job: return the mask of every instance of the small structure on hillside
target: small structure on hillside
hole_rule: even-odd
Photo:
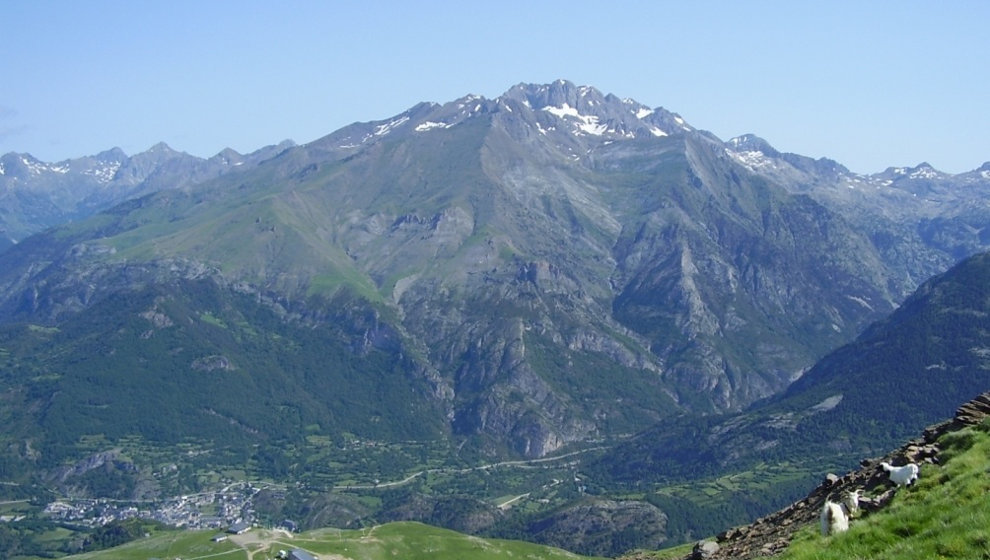
[[[227,529],[227,533],[238,535],[242,534],[246,532],[251,529],[251,523],[240,521],[233,524]]]
[[[224,533],[219,533],[215,535],[211,538],[212,543],[213,542],[222,542],[227,540],[228,539],[228,535]]]
[[[288,560],[317,560],[315,556],[304,550],[297,548],[289,552]]]

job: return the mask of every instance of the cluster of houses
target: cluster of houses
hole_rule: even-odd
[[[151,502],[129,502],[105,499],[65,499],[49,503],[44,511],[52,519],[96,527],[104,525],[113,521],[134,518],[151,519],[173,527],[183,527],[191,529],[217,529],[238,524],[241,520],[249,525],[256,518],[251,498],[260,488],[250,483],[232,484],[221,490],[173,497]]]

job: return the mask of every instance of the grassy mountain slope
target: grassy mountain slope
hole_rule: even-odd
[[[927,467],[918,483],[900,492],[886,509],[853,522],[848,532],[824,539],[816,533],[816,528],[810,528],[799,535],[791,545],[779,558],[787,560],[867,558],[880,559],[984,558],[990,555],[990,538],[986,529],[990,524],[990,503],[986,499],[990,486],[990,459],[990,424],[985,424],[943,436],[940,442],[944,449],[940,456],[940,465]]]
[[[411,522],[397,522],[360,530],[324,529],[295,534],[257,529],[219,543],[210,541],[215,531],[184,532],[180,531],[160,531],[116,547],[96,552],[73,555],[64,558],[83,560],[134,560],[150,558],[196,558],[222,555],[233,560],[248,559],[260,554],[273,559],[280,550],[304,549],[319,558],[378,560],[397,558],[410,559],[451,560],[469,558],[482,560],[515,557],[550,560],[588,558],[561,550],[524,542],[473,537],[447,530]],[[20,560],[28,560],[37,556],[19,554],[16,550],[9,558]]]
[[[704,557],[710,560],[733,560],[772,556],[787,558],[982,558],[989,552],[983,524],[990,513],[984,499],[990,484],[986,476],[990,438],[990,393],[984,393],[960,406],[953,418],[930,426],[918,437],[881,457],[863,460],[858,467],[841,476],[830,474],[804,497],[747,525],[737,526],[722,532],[706,543]],[[860,492],[859,509],[852,517],[850,531],[827,536],[820,536],[820,514],[826,500],[836,501],[853,490]],[[911,462],[920,465],[919,478],[909,486],[897,487],[882,466],[882,461],[897,465]],[[624,560],[643,560],[655,558],[697,558],[686,546],[656,553],[641,553],[624,556]]]

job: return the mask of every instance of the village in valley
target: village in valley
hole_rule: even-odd
[[[263,483],[241,482],[228,485],[216,491],[203,492],[150,501],[131,501],[102,498],[96,499],[62,499],[48,503],[44,512],[54,520],[93,527],[102,526],[115,521],[137,518],[156,521],[169,526],[190,529],[215,529],[237,533],[241,533],[255,525],[258,521],[251,499],[260,491],[271,486]],[[292,520],[287,520],[281,525],[292,532],[298,528]]]

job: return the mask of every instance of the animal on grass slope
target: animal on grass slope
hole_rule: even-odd
[[[919,470],[919,466],[914,463],[909,463],[903,466],[895,467],[886,462],[882,462],[881,465],[883,469],[889,473],[889,479],[898,486],[902,486],[909,485],[918,478]]]
[[[826,536],[837,533],[847,531],[849,527],[849,512],[845,504],[826,500],[823,506],[820,517],[822,535]]]
[[[847,491],[842,494],[843,502],[849,517],[853,517],[858,513],[860,496],[862,491],[860,488],[853,491]]]

